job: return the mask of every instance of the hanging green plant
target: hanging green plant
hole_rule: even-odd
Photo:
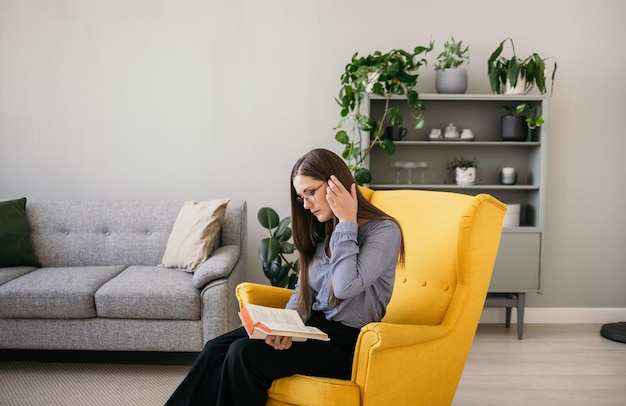
[[[363,164],[370,151],[377,145],[391,157],[396,153],[393,140],[383,137],[386,124],[398,127],[403,124],[404,118],[401,111],[396,107],[390,107],[390,101],[393,96],[405,96],[407,105],[414,122],[414,128],[419,129],[423,127],[425,107],[416,90],[419,67],[428,64],[424,56],[433,49],[433,40],[428,47],[416,46],[412,53],[399,49],[383,53],[377,51],[362,58],[355,53],[341,76],[342,87],[336,100],[341,108],[341,119],[336,128],[335,139],[344,146],[342,155],[355,177],[356,182],[361,185],[371,182],[371,173]],[[363,109],[363,103],[369,93],[383,97],[385,102],[383,116],[374,121]],[[369,137],[364,137],[364,133],[369,133]]]

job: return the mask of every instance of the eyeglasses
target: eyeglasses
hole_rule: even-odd
[[[296,196],[296,202],[302,205],[304,205],[304,201],[306,200],[310,203],[314,203],[316,202],[316,198],[315,196],[317,192],[326,182],[324,182],[314,189],[311,190],[305,193],[305,197],[300,195]]]

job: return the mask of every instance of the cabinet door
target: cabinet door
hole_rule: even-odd
[[[503,232],[495,265],[490,284],[489,291],[494,293],[501,292],[538,292],[540,289],[540,260],[541,232]]]

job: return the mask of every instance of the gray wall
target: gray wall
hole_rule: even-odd
[[[257,257],[258,240],[265,235],[255,219],[258,208],[270,205],[287,216],[289,172],[294,161],[311,147],[326,147],[340,152],[332,133],[340,114],[334,99],[339,89],[339,75],[352,54],[426,45],[431,35],[440,47],[451,34],[469,44],[471,53],[469,93],[489,93],[485,60],[504,37],[514,37],[519,55],[534,51],[555,56],[559,64],[554,94],[550,101],[547,225],[545,232],[544,294],[528,297],[529,307],[626,307],[626,187],[619,160],[626,151],[624,103],[626,54],[622,39],[626,38],[626,3],[619,0],[576,1],[564,0],[526,0],[518,11],[517,2],[497,0],[458,1],[270,0],[217,1],[213,0],[0,0],[0,197],[116,199],[163,199],[229,197],[246,199],[249,204],[249,279],[264,282]],[[432,66],[422,71],[419,91],[435,92]]]

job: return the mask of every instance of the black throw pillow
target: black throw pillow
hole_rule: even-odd
[[[26,203],[26,198],[16,199],[17,200],[0,201],[0,267],[25,266],[41,267],[35,256],[30,239],[30,232],[25,211]]]

